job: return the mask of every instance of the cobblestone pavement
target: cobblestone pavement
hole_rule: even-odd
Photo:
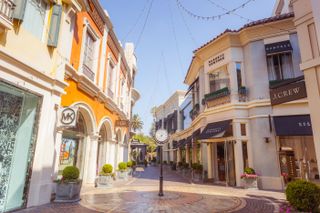
[[[253,213],[257,212],[261,213],[278,212],[279,204],[284,203],[284,197],[283,193],[257,190],[246,190],[234,188],[191,183],[188,178],[185,178],[180,174],[167,168],[164,171],[164,197],[159,198],[158,193],[158,185],[159,167],[149,167],[145,169],[139,168],[134,177],[128,181],[116,181],[112,188],[104,189],[94,188],[91,186],[84,186],[83,189],[80,203],[70,204],[50,204],[39,207],[26,209],[18,212],[25,213],[84,213],[107,212],[156,213],[189,213],[226,212]]]

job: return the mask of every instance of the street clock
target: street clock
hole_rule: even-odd
[[[163,144],[168,140],[168,132],[164,129],[160,129],[158,130],[157,130],[155,134],[155,138],[157,142],[158,145],[162,145]]]

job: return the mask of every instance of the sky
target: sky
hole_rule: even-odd
[[[257,20],[271,16],[274,4],[276,0],[168,0],[100,0],[100,1],[109,14],[116,34],[121,43],[132,42],[136,44],[136,51],[138,72],[136,77],[135,88],[140,92],[141,96],[140,100],[134,105],[133,112],[139,115],[144,123],[143,133],[148,134],[151,127],[153,118],[150,112],[153,106],[158,106],[165,102],[176,90],[187,90],[188,86],[183,83],[186,73],[191,61],[193,51],[202,45],[227,29],[238,29],[250,20]],[[241,18],[236,15],[222,15],[227,12],[211,3],[212,2],[229,10],[242,6],[246,2],[250,2],[244,7],[242,7],[234,13],[246,18]],[[204,17],[211,16],[222,16],[213,20],[202,19],[194,17],[178,6],[178,3],[193,14]]]

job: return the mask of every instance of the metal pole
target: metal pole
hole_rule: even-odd
[[[159,191],[159,195],[160,197],[164,196],[163,191],[163,157],[162,148],[162,144],[160,147],[160,176],[159,181],[160,179]]]

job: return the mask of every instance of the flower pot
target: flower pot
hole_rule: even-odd
[[[194,171],[192,171],[192,180],[195,182],[201,182],[202,180],[202,172]]]
[[[102,188],[108,188],[112,187],[113,183],[112,185],[113,177],[111,175],[109,176],[98,176],[96,182],[97,180],[96,184],[97,182],[97,187]]]
[[[76,202],[80,200],[80,193],[82,182],[80,181],[78,182],[71,182],[67,183],[63,182],[61,183],[57,183],[56,188],[56,196],[54,202]]]
[[[128,180],[128,171],[118,171],[118,178],[122,180]]]
[[[258,189],[257,178],[243,178],[242,181],[243,181],[243,185],[245,189]]]

